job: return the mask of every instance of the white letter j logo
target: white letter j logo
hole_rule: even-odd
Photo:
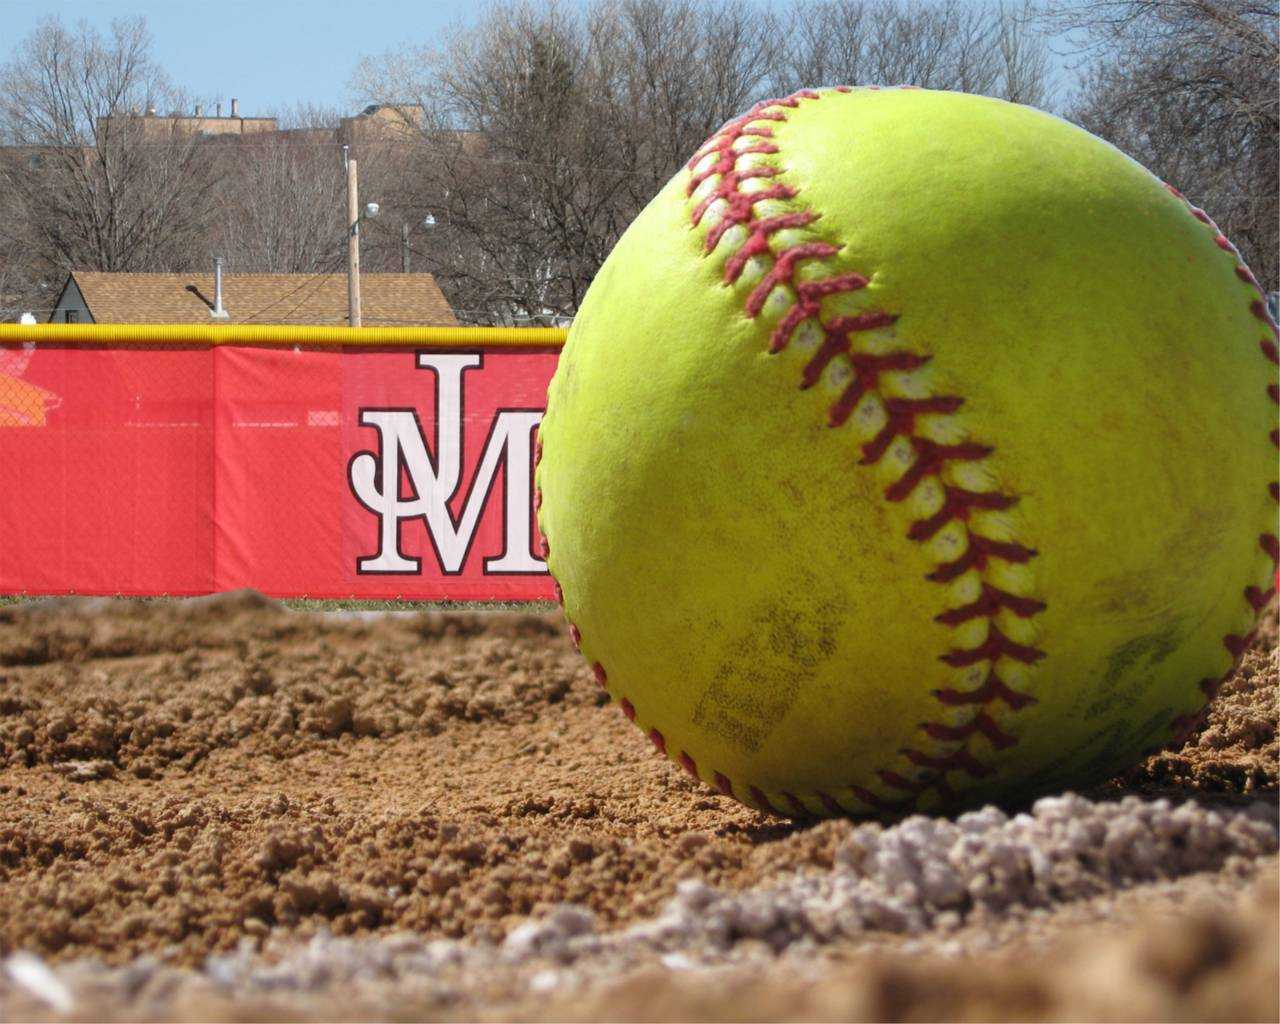
[[[362,505],[380,518],[378,554],[357,560],[358,573],[418,573],[422,560],[401,554],[400,530],[403,520],[422,518],[443,572],[447,575],[461,573],[505,453],[506,472],[502,554],[485,560],[485,573],[543,573],[547,566],[532,554],[532,435],[543,415],[541,410],[501,410],[495,416],[459,517],[455,520],[448,504],[458,491],[461,482],[464,426],[463,405],[465,372],[483,365],[480,353],[454,354],[418,353],[417,367],[433,371],[436,387],[436,435],[434,460],[414,409],[362,409],[360,425],[375,428],[379,436],[378,452],[361,451],[352,458],[348,471],[351,488]],[[410,496],[400,497],[402,469],[408,479]]]

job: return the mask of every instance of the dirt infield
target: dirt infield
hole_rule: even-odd
[[[0,608],[0,948],[0,1017],[404,1017],[972,1019],[1093,1018],[1277,1019],[1277,695],[1275,610],[1200,734],[1094,792],[1042,801],[1022,813],[976,812],[952,822],[915,818],[893,826],[779,823],[697,785],[665,760],[606,701],[551,614],[437,613],[378,618],[292,613],[249,593],[174,604],[78,601]]]

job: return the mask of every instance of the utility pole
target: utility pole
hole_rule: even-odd
[[[354,328],[362,326],[360,274],[359,231],[359,207],[357,161],[349,156],[349,147],[345,145],[342,148],[346,172],[348,241],[347,248],[347,261],[349,304],[349,325]]]
[[[409,225],[407,221],[402,223],[401,234],[402,264],[402,272],[408,274],[410,271]]]

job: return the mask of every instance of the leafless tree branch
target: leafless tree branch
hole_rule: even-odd
[[[519,321],[552,321],[571,316],[600,264],[629,222],[706,137],[724,121],[765,95],[818,84],[899,82],[988,93],[1033,103],[1047,100],[1047,50],[1022,8],[977,6],[958,0],[820,0],[777,11],[746,0],[597,0],[580,9],[550,0],[499,0],[471,28],[454,33],[435,48],[411,47],[362,62],[352,86],[364,99],[417,104],[424,110],[421,149],[396,201],[420,214],[430,211],[440,224],[422,251],[456,306]]]
[[[1269,291],[1280,287],[1280,206],[1280,94],[1277,89],[1280,55],[1277,33],[1279,6],[1272,0],[1080,0],[1052,4],[1045,12],[1050,25],[1067,34],[1084,62],[1068,111],[1070,117],[1129,153],[1212,214]]]

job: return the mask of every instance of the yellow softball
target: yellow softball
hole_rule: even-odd
[[[539,522],[574,637],[610,695],[662,751],[706,782],[750,805],[788,815],[880,814],[1014,798],[1106,777],[1189,726],[1237,658],[1274,586],[1276,559],[1276,333],[1253,277],[1207,216],[1116,149],[1054,116],[988,98],[918,89],[815,90],[760,104],[718,130],[638,217],[598,273],[567,338],[541,430]]]

